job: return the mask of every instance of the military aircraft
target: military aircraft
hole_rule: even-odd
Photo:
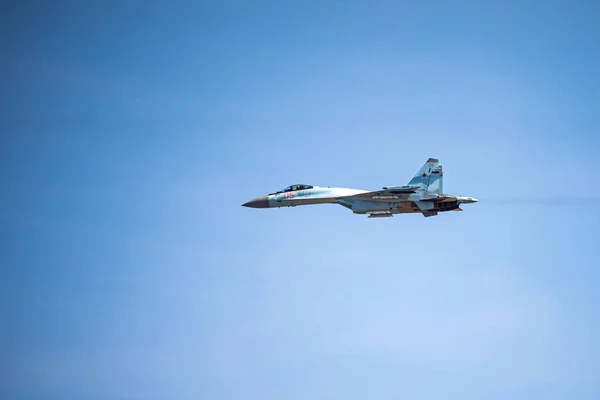
[[[383,187],[384,190],[370,191],[346,188],[321,187],[302,184],[291,185],[280,191],[256,198],[243,204],[244,207],[259,208],[293,207],[304,205],[333,203],[341,205],[351,210],[356,214],[369,214],[368,218],[374,218],[391,217],[395,214],[412,213],[421,213],[426,217],[436,216],[439,212],[454,211],[462,211],[461,204],[478,202],[476,198],[443,194],[443,171],[438,159],[429,158],[406,186]]]

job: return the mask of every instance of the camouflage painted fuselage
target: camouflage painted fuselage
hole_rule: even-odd
[[[419,196],[412,193],[403,193],[386,196],[375,196],[368,200],[355,199],[348,197],[371,192],[366,190],[343,188],[328,188],[315,187],[311,189],[273,194],[267,197],[269,208],[284,207],[291,207],[316,204],[325,204],[330,203],[342,205],[357,214],[363,214],[375,212],[388,212],[392,214],[405,213],[418,213],[422,212],[415,201],[419,201]],[[433,202],[435,206],[428,211],[440,212],[458,210],[461,203],[469,203],[474,202],[472,198],[445,195],[441,195]]]
[[[443,183],[443,173],[442,168],[437,159],[430,158],[406,186],[384,187],[383,190],[371,191],[357,189],[324,187],[313,186],[300,184],[291,186],[281,191],[254,199],[244,204],[245,207],[263,208],[291,207],[318,204],[339,204],[351,210],[357,214],[369,214],[369,218],[384,217],[390,217],[394,214],[405,213],[421,213],[427,217],[436,215],[440,212],[451,211],[461,211],[460,205],[464,203],[473,203],[478,200],[470,197],[446,195],[442,193]]]

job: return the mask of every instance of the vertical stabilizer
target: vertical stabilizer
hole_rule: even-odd
[[[429,158],[426,163],[422,166],[409,183],[410,186],[420,186],[422,190],[430,193],[441,194],[443,191],[443,173],[441,165],[439,165],[439,160],[434,158]]]
[[[443,173],[442,166],[438,165],[437,169],[433,169],[429,180],[429,184],[426,190],[431,193],[440,194],[444,193],[443,190]]]

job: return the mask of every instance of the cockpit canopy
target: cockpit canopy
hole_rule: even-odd
[[[312,189],[313,187],[312,185],[300,184],[294,184],[296,185],[291,185],[282,190],[270,194],[275,194],[293,191],[303,190]]]

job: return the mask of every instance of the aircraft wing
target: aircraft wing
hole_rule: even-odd
[[[387,201],[399,199],[401,200],[405,200],[407,196],[401,196],[416,192],[420,187],[410,187],[395,187],[385,188],[381,190],[374,191],[362,193],[355,195],[339,197],[345,199],[359,200],[372,201]]]

